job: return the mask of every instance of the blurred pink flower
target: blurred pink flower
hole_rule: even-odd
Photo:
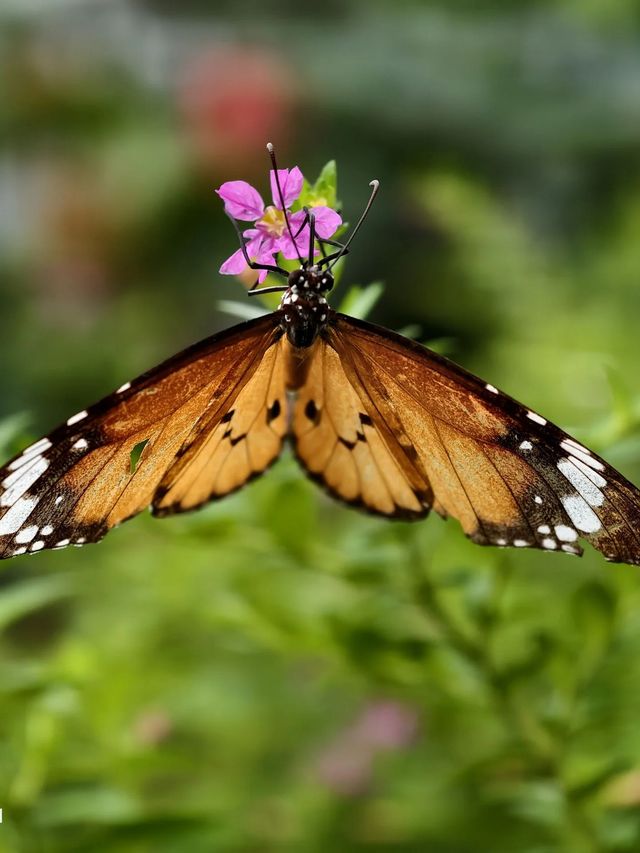
[[[368,706],[355,724],[354,735],[374,748],[389,750],[402,748],[413,741],[417,733],[418,723],[416,713],[405,705],[393,700],[380,700]]]
[[[225,182],[216,192],[223,199],[226,212],[236,220],[253,222],[255,227],[244,230],[243,235],[247,238],[246,251],[252,260],[265,264],[273,264],[275,255],[280,251],[286,259],[292,260],[300,256],[306,257],[309,247],[309,232],[308,225],[301,229],[305,216],[304,210],[291,214],[289,208],[300,196],[304,178],[298,166],[291,169],[279,169],[278,173],[284,204],[283,210],[274,170],[270,171],[270,180],[273,205],[266,206],[259,192],[246,181],[238,180]],[[339,214],[327,206],[315,206],[313,210],[316,232],[319,237],[328,238],[332,236],[342,221]],[[220,273],[237,275],[243,273],[247,266],[242,250],[238,249],[220,267]],[[286,225],[285,210],[295,239],[295,247]],[[266,277],[267,272],[262,269],[257,277],[261,284]]]
[[[353,796],[363,793],[371,783],[375,758],[378,753],[407,748],[418,735],[418,715],[413,708],[397,701],[381,699],[371,703],[363,710],[355,721],[339,734],[325,749],[317,761],[316,770],[324,784],[343,796]]]

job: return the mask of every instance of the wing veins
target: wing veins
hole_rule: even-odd
[[[328,468],[330,461],[333,457],[339,445],[340,434],[331,415],[329,408],[326,404],[326,390],[327,386],[326,375],[327,364],[326,353],[326,344],[323,340],[322,344],[323,348],[322,369],[323,397],[325,400],[325,409],[336,435],[336,440],[334,447],[325,467]],[[364,499],[363,491],[364,492],[362,479],[359,467],[356,463],[355,459],[352,455],[352,462],[355,468],[359,489],[359,498]],[[370,449],[370,454],[379,473],[385,488],[393,505],[396,505],[391,492],[390,492],[388,484],[380,471],[377,461]],[[355,390],[349,380],[345,372],[345,378],[349,387]]]
[[[515,504],[530,530],[535,544],[539,542],[537,534],[534,530],[533,526],[523,509],[520,501],[504,476],[494,462],[486,452],[484,448],[485,443],[481,443],[479,449],[483,456],[495,471],[498,476],[505,486],[508,491],[511,495]]]
[[[453,461],[446,445],[442,438],[437,420],[430,412],[429,414],[432,420],[438,440],[448,459],[451,467],[462,489],[473,514],[475,517],[479,527],[483,532],[485,539],[490,540],[486,530],[480,518],[477,513],[464,484]]]
[[[365,409],[367,408],[367,400],[373,406],[379,419],[385,424],[386,418],[380,410],[373,396],[366,391],[366,384],[362,377],[360,370],[357,364],[348,352],[344,352],[343,357],[348,360],[352,368],[357,375],[360,384],[366,395],[366,400],[360,392],[347,376],[347,380],[358,396]],[[401,454],[402,460],[414,470],[429,489],[433,492],[431,482],[426,470],[417,470],[414,463],[410,460],[401,444],[396,440],[391,431],[389,431],[390,437],[394,444],[397,451]],[[385,445],[391,457],[405,479],[411,491],[415,492],[410,480],[406,476],[403,470],[402,464],[399,463],[394,452],[378,430],[378,434]],[[416,495],[419,504],[426,508],[422,499]],[[414,444],[411,440],[411,446],[415,448]],[[384,483],[388,485],[386,479]],[[337,353],[339,357],[341,353]],[[393,503],[395,503],[392,496]]]

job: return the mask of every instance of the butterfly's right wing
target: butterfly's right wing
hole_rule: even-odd
[[[208,497],[222,496],[261,472],[279,454],[285,427],[285,399],[280,364],[281,336],[278,314],[270,314],[223,332],[194,345],[78,414],[0,468],[0,558],[67,545],[98,541],[108,530],[152,504],[155,514],[191,509]],[[255,421],[252,441],[248,440],[249,426]],[[143,448],[137,461],[131,451]],[[263,420],[256,412],[264,405]],[[262,440],[268,425],[267,441]]]
[[[575,555],[583,552],[577,540],[583,536],[609,560],[640,565],[640,491],[609,464],[541,416],[446,359],[390,331],[353,318],[331,313],[310,379],[306,408],[312,419],[300,407],[296,420],[298,458],[342,500],[359,501],[371,510],[392,517],[401,516],[401,505],[391,491],[394,483],[406,493],[412,475],[421,475],[428,486],[423,495],[414,490],[415,500],[423,499],[442,515],[458,518],[465,533],[477,544],[561,550]],[[389,459],[395,462],[399,478],[392,480]],[[324,364],[325,376],[320,380],[319,363]],[[379,484],[373,489],[367,477]],[[363,430],[357,420],[369,425]]]

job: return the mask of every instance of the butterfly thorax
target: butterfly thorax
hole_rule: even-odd
[[[322,328],[326,325],[329,314],[329,307],[324,294],[332,288],[334,282],[331,273],[314,266],[307,269],[302,268],[294,271],[289,276],[287,289],[284,293],[280,305],[283,328],[291,345],[296,348],[308,348],[312,346]]]

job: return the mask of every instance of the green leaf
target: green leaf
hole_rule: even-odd
[[[592,581],[584,584],[576,590],[571,603],[574,623],[578,632],[579,657],[575,662],[575,672],[584,678],[589,677],[595,666],[599,663],[606,651],[610,641],[616,615],[616,601],[610,589],[600,582]]]
[[[292,209],[297,210],[301,209],[306,206],[311,207],[321,205],[330,207],[335,209],[338,203],[337,198],[337,169],[335,160],[330,160],[322,169],[317,179],[313,185],[305,180],[303,184],[303,188],[299,197]]]
[[[138,463],[143,452],[150,439],[144,439],[135,445],[130,452],[130,471],[132,474],[135,473]]]
[[[21,583],[3,591],[0,600],[0,630],[6,627],[17,620],[31,613],[72,594],[72,588],[68,578],[61,575],[39,578]]]
[[[356,285],[352,286],[349,291],[343,299],[339,307],[341,312],[359,319],[365,319],[370,313],[384,292],[384,285],[380,282],[376,282],[364,287]]]
[[[316,199],[316,204],[323,204],[330,207],[335,208],[337,204],[337,168],[335,160],[330,160],[322,169],[318,178],[313,187],[312,191]]]
[[[36,825],[43,827],[53,827],[79,823],[106,825],[128,823],[139,818],[142,813],[137,799],[126,790],[114,787],[85,785],[65,790],[51,792],[43,795],[34,810],[33,818]]]
[[[242,302],[234,300],[218,300],[217,307],[220,311],[243,320],[251,320],[263,316],[267,311],[259,304],[248,302]]]

